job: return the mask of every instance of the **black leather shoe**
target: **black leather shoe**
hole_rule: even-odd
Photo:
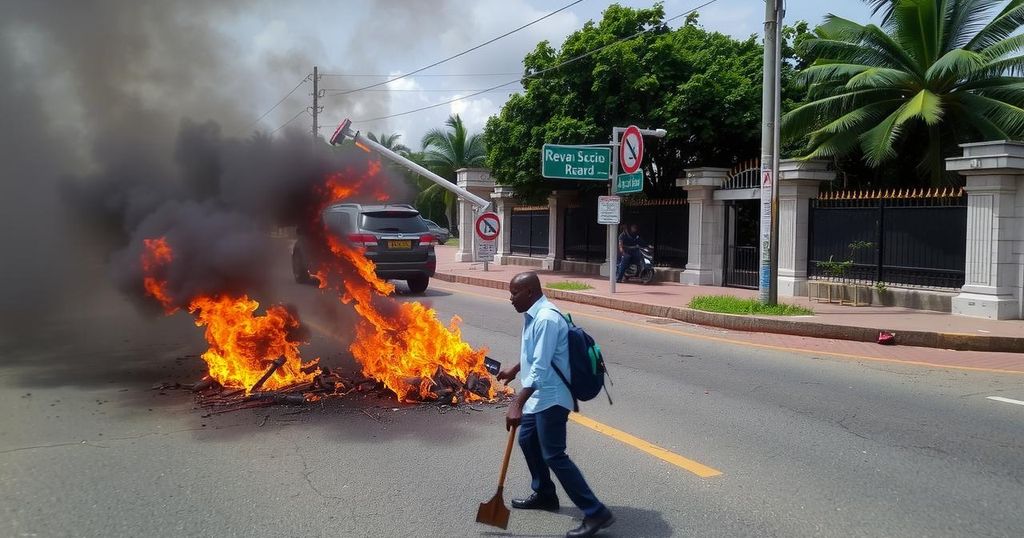
[[[593,517],[584,518],[582,524],[577,528],[570,531],[566,534],[566,538],[589,537],[594,535],[600,530],[610,526],[616,521],[611,512],[606,508],[603,512]]]
[[[511,503],[514,508],[528,510],[543,510],[553,512],[559,511],[559,502],[557,496],[545,497],[540,497],[536,492],[525,499],[513,499]]]

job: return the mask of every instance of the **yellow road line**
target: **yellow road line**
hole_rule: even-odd
[[[627,433],[611,427],[576,413],[571,413],[569,417],[572,421],[631,446],[671,464],[675,465],[700,477],[707,478],[721,475],[722,472],[674,453],[668,450]]]
[[[746,346],[777,351],[795,352],[815,356],[823,355],[846,359],[863,360],[930,367],[1004,374],[1011,374],[1022,375],[1024,371],[940,364],[919,361],[883,358],[837,352],[811,350],[800,348],[792,348],[767,344],[752,343],[747,341],[685,332],[662,327],[653,326],[582,312],[574,312],[574,316],[581,316],[610,322],[620,325],[627,325],[648,330],[666,333],[682,337]],[[462,290],[435,286],[435,289],[442,289],[449,292],[465,294],[498,301],[505,301],[496,297]]]

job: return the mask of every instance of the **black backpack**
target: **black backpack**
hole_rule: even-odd
[[[552,363],[553,368],[558,376],[569,389],[573,399],[574,411],[579,412],[578,400],[588,401],[594,398],[604,389],[610,405],[612,401],[604,382],[607,371],[600,347],[590,335],[582,328],[575,325],[570,315],[556,311],[566,320],[568,327],[568,350],[571,379],[570,383],[559,368]],[[610,375],[608,379],[611,382]]]

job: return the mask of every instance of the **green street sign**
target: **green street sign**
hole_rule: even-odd
[[[588,180],[605,181],[610,180],[611,158],[611,149],[607,147],[580,146],[545,144],[542,149],[542,177],[556,179]]]
[[[617,176],[614,193],[619,194],[634,193],[643,191],[643,179],[644,181],[643,170],[628,174],[621,174]]]

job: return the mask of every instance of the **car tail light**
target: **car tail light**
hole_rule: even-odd
[[[349,234],[348,237],[349,242],[357,246],[370,247],[377,246],[378,242],[376,236],[369,234]]]
[[[437,244],[438,242],[436,237],[432,234],[424,234],[419,237],[419,242],[421,245],[430,244]]]

